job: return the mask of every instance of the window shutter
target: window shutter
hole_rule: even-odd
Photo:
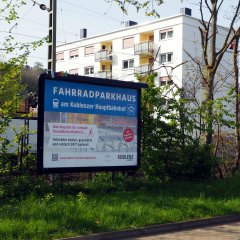
[[[89,46],[85,47],[85,55],[89,55],[94,53],[94,46]]]
[[[126,48],[130,48],[134,46],[134,37],[131,37],[123,39],[123,48],[125,49]]]
[[[56,56],[56,60],[59,61],[64,60],[64,53],[63,52],[61,53],[57,53]]]
[[[69,74],[78,74],[78,68],[74,69],[70,69],[69,71]]]
[[[76,50],[71,50],[69,54],[70,58],[78,57],[79,53],[78,55],[78,49],[74,49]]]

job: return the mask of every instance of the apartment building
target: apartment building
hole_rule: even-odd
[[[202,62],[201,51],[201,41],[199,28],[200,24],[199,20],[191,16],[191,9],[183,8],[178,15],[141,24],[132,21],[126,22],[125,27],[115,31],[91,37],[87,37],[87,29],[81,29],[81,36],[79,40],[57,46],[56,65],[57,71],[65,71],[71,74],[83,75],[103,78],[116,79],[126,81],[136,81],[135,73],[146,73],[151,69],[155,70],[158,74],[156,81],[161,85],[169,84],[170,85],[174,83],[181,87],[186,79],[187,75],[189,79],[194,76],[191,65],[191,59],[197,59]],[[227,29],[219,26],[217,40],[220,45],[227,33]],[[225,61],[225,66],[220,66],[220,71],[225,71],[231,60],[231,54],[226,53],[224,57]]]

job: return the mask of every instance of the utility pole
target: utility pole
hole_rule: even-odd
[[[42,11],[47,10],[49,13],[49,32],[48,51],[48,67],[47,65],[48,71],[49,73],[57,71],[56,70],[56,25],[57,7],[57,0],[49,0],[49,8],[44,4],[38,3],[38,2],[34,0],[30,0],[33,2],[33,6],[36,5],[38,5]]]
[[[57,6],[57,0],[49,0],[49,33],[48,52],[48,71],[51,72],[55,72],[56,70],[56,24]]]
[[[56,24],[57,6],[57,0],[49,0],[49,33],[48,52],[48,72],[49,74],[53,73],[52,77],[53,75],[54,77],[54,72],[56,72]],[[50,184],[53,185],[54,183],[54,177],[51,173],[49,176],[50,180]]]

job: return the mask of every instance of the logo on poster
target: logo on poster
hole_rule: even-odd
[[[58,108],[59,106],[59,100],[57,99],[53,99],[53,108]]]
[[[134,137],[134,133],[132,129],[128,128],[126,128],[123,133],[123,138],[126,142],[130,142],[133,141]]]
[[[128,104],[127,109],[127,115],[134,115],[135,113],[135,106],[130,104]]]

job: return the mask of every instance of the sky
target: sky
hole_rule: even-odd
[[[86,28],[88,37],[124,28],[124,22],[130,20],[142,23],[154,20],[155,18],[146,16],[142,10],[138,14],[133,6],[128,6],[129,15],[124,15],[117,4],[108,0],[57,0],[57,45],[73,41],[79,39],[80,29]],[[0,42],[8,35],[9,31],[13,34],[17,41],[22,41],[26,42],[38,40],[48,35],[48,12],[40,10],[38,4],[44,4],[49,7],[49,0],[37,0],[35,5],[33,0],[26,0],[27,4],[19,10],[19,19],[15,22],[8,25],[0,19]],[[161,18],[169,17],[180,13],[180,8],[188,7],[192,9],[192,16],[195,17],[200,18],[199,5],[199,0],[165,0],[164,4],[157,7],[153,5],[159,13]],[[31,53],[28,59],[28,65],[33,66],[35,62],[41,62],[46,69],[47,63],[47,44],[43,44],[45,45]],[[228,17],[231,16],[231,5],[236,4],[238,0],[225,0],[219,23],[221,25],[227,26]]]

